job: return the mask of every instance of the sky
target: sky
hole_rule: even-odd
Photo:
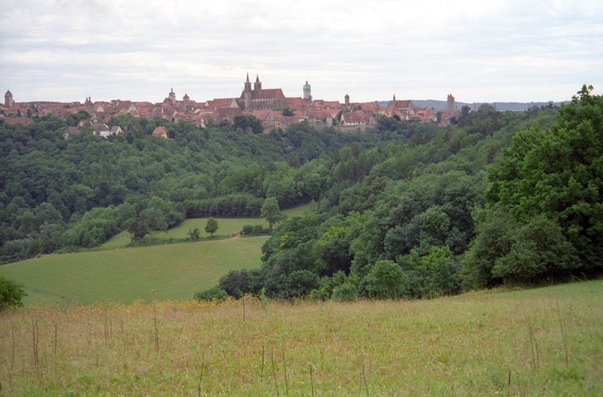
[[[569,100],[585,84],[594,85],[596,95],[603,90],[603,0],[471,0],[467,1],[435,0],[306,0],[302,1],[272,0],[0,0],[0,91],[11,90],[16,102],[37,101],[83,102],[89,96],[93,101],[114,99],[161,102],[173,88],[179,100],[185,94],[195,101],[240,96],[247,72],[253,82],[258,74],[264,88],[281,88],[287,97],[300,97],[306,80],[311,85],[313,98],[342,101],[348,93],[352,102],[397,99],[444,99],[452,93],[459,102],[520,102]]]

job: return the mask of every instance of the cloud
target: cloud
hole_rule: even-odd
[[[420,2],[380,0],[371,2],[351,0],[288,2],[268,0],[204,2],[188,0],[172,1],[149,0],[113,1],[3,0],[0,16],[0,87],[10,88],[17,100],[80,100],[89,94],[100,100],[114,98],[161,101],[170,87],[197,100],[239,95],[245,73],[259,73],[266,87],[282,87],[287,95],[300,97],[302,84],[309,79],[316,98],[340,99],[347,93],[357,100],[389,99],[394,92],[400,98],[444,98],[447,93],[454,92],[459,100],[480,101],[568,99],[584,83],[602,86],[603,55],[599,47],[603,37],[603,5],[597,1],[585,0],[578,4],[567,1],[451,1],[429,0]]]

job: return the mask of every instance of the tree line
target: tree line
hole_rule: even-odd
[[[135,241],[151,233],[172,227],[188,217],[258,217],[266,198],[274,197],[282,209],[315,199],[326,184],[324,170],[310,163],[324,156],[328,158],[351,143],[363,148],[369,148],[395,138],[372,135],[344,135],[328,129],[319,133],[306,123],[292,126],[285,131],[275,130],[268,134],[245,133],[236,124],[220,123],[201,130],[190,123],[174,123],[161,119],[150,120],[125,116],[112,119],[108,124],[121,126],[125,133],[105,138],[95,135],[90,127],[82,127],[79,134],[66,138],[62,132],[71,120],[64,121],[50,116],[38,117],[30,126],[0,124],[0,263],[19,260],[41,254],[69,251],[98,246],[117,233],[127,229]],[[151,137],[151,131],[163,124],[169,131],[169,140]]]

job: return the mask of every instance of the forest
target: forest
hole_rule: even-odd
[[[194,217],[259,217],[265,204],[276,202],[281,209],[312,202],[317,211],[279,222],[263,249],[262,268],[228,272],[214,289],[198,293],[198,299],[254,294],[281,299],[304,297],[335,300],[429,298],[507,283],[538,283],[594,276],[600,273],[603,244],[603,99],[585,85],[568,105],[535,107],[523,112],[499,112],[487,104],[472,112],[465,107],[451,126],[401,121],[381,116],[374,132],[345,134],[329,128],[318,131],[305,122],[259,135],[225,122],[199,129],[191,124],[129,117],[114,118],[109,124],[120,126],[125,134],[105,138],[94,135],[89,127],[66,139],[62,133],[69,122],[46,116],[27,126],[0,125],[0,263],[12,262],[42,254],[69,252],[98,246],[125,229],[135,241]],[[149,134],[161,124],[169,131],[169,139],[153,137]]]

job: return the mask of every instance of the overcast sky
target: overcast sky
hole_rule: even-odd
[[[311,0],[299,1],[277,0],[112,0],[0,0],[0,91],[12,90],[16,102],[37,100],[82,101],[89,95],[94,100],[125,99],[156,102],[163,101],[172,87],[180,100],[186,92],[194,101],[239,96],[247,73],[253,81],[258,73],[264,88],[282,88],[286,96],[302,96],[302,86],[308,80],[315,98],[343,101],[346,92],[355,101],[389,100],[394,93],[398,99],[444,99],[451,92],[459,102],[480,102],[569,100],[585,83],[594,85],[596,94],[603,90],[603,0],[473,0],[469,1],[433,0]]]

